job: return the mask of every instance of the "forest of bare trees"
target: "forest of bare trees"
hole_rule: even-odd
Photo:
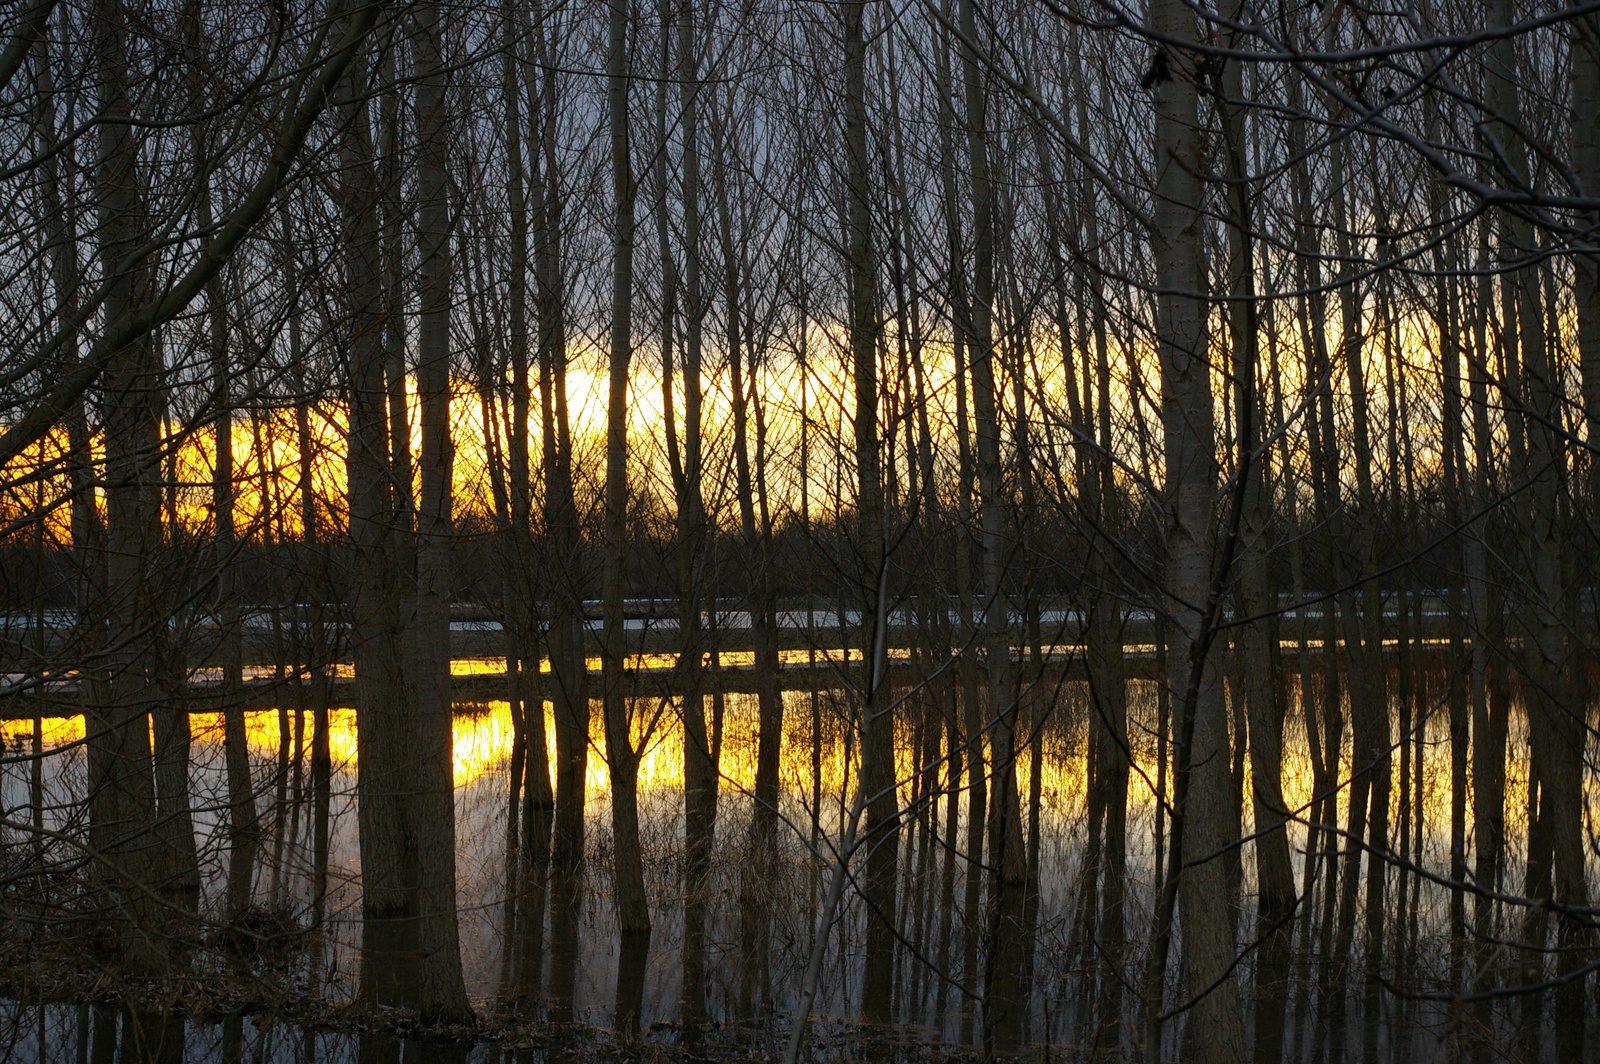
[[[1600,1051],[1600,741],[1600,523],[1600,4],[1570,0],[601,0],[7,0],[0,15],[0,938],[0,1059],[49,1061],[488,1060],[624,1055],[800,1061],[969,1057],[1107,1062],[1591,1061]]]

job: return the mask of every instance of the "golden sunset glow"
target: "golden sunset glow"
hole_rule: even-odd
[[[460,707],[454,717],[453,763],[455,787],[464,788],[506,772],[513,756],[514,730],[507,702],[491,701]],[[633,701],[634,721],[657,720],[645,746],[639,764],[639,791],[679,791],[683,785],[683,739],[674,702],[642,697]],[[720,768],[723,788],[737,792],[753,789],[756,775],[757,708],[754,694],[729,693]],[[1051,727],[1041,782],[1049,817],[1070,819],[1080,814],[1088,765],[1081,741],[1062,746],[1060,730]],[[788,723],[780,760],[780,780],[797,796],[811,792],[810,692],[791,691],[784,694]],[[1430,831],[1447,824],[1450,801],[1449,749],[1433,741],[1426,745],[1424,804]],[[1288,808],[1309,810],[1315,781],[1307,748],[1292,731],[1285,742],[1282,785]],[[349,707],[329,709],[329,748],[334,772],[352,774],[358,767],[356,710]],[[278,709],[246,710],[244,718],[249,751],[259,765],[275,765],[281,740]],[[821,788],[825,799],[836,801],[854,770],[840,736],[831,731],[820,737]],[[1155,798],[1149,785],[1158,773],[1153,742],[1133,742],[1134,767],[1128,793],[1131,810],[1151,814]],[[601,702],[592,703],[586,792],[598,798],[610,793]],[[189,715],[197,762],[219,756],[223,741],[223,715],[213,712]],[[920,766],[909,723],[900,724],[895,754],[903,802],[910,802]],[[1526,823],[1527,769],[1513,757],[1506,778],[1506,824],[1521,829]],[[82,742],[85,736],[83,715],[42,718],[42,741],[47,752]],[[9,750],[28,750],[34,737],[31,720],[0,721],[0,736]],[[1031,760],[1019,736],[1017,772],[1020,794],[1030,791]],[[552,780],[555,772],[553,707],[545,703],[545,725]],[[1509,740],[1516,749],[1526,747],[1526,724],[1520,714],[1515,715]],[[1143,681],[1130,683],[1130,704],[1154,697],[1154,685]],[[304,756],[308,757],[316,724],[309,711],[303,718]],[[457,675],[481,675],[485,662],[455,661]],[[1347,781],[1351,770],[1348,732],[1339,778]],[[1600,780],[1585,777],[1585,794],[1600,794]],[[1337,796],[1341,811],[1349,798],[1347,786]],[[1391,785],[1390,802],[1398,802],[1398,784]],[[1247,759],[1245,793],[1252,793]],[[289,710],[291,746],[295,717]],[[1298,730],[1298,720],[1286,726]]]

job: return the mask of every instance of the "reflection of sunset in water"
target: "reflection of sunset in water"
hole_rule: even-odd
[[[69,717],[44,717],[41,722],[41,736],[44,748],[48,750],[82,741],[85,736],[85,724],[82,714]],[[33,722],[26,720],[0,721],[0,736],[8,750],[27,748],[33,737]]]
[[[458,704],[454,718],[454,785],[465,788],[507,772],[513,755],[514,729],[507,701]],[[1071,733],[1050,726],[1043,743],[1042,816],[1065,826],[1081,815],[1087,766],[1081,727],[1082,707],[1070,704],[1082,695],[1071,685],[1063,688],[1059,711],[1081,720]],[[635,743],[644,743],[638,769],[640,793],[678,791],[683,786],[683,740],[677,700],[642,696],[632,700]],[[719,765],[723,792],[750,791],[755,779],[758,707],[753,694],[727,693]],[[1154,724],[1155,684],[1133,680],[1129,685],[1131,748],[1135,760],[1129,788],[1130,813],[1153,815],[1157,770],[1155,742],[1135,723]],[[811,692],[785,692],[785,730],[780,759],[780,782],[788,794],[809,797],[812,787]],[[847,784],[846,746],[841,735],[839,692],[822,692],[824,730],[818,762],[824,804],[836,803]],[[1288,808],[1309,814],[1315,781],[1298,711],[1285,722],[1282,785]],[[1432,740],[1425,746],[1422,802],[1428,831],[1447,831],[1450,805],[1449,744]],[[275,764],[280,748],[280,721],[289,723],[288,748],[292,757],[296,711],[263,708],[244,712],[247,742],[257,764]],[[358,761],[356,710],[349,707],[329,709],[329,746],[334,772],[353,777]],[[593,700],[585,787],[590,797],[602,799],[610,793],[601,703]],[[913,724],[903,720],[897,729],[896,758],[903,802],[910,802],[920,766]],[[1507,762],[1505,818],[1509,828],[1525,826],[1527,771],[1515,753]],[[222,713],[200,712],[189,715],[197,763],[223,747]],[[46,751],[81,744],[85,737],[83,716],[42,718],[42,743]],[[24,752],[32,746],[33,722],[25,719],[0,722],[0,737],[9,751]],[[504,659],[458,659],[451,670],[458,676],[498,674]],[[1032,765],[1025,732],[1018,731],[1017,771],[1020,794],[1028,795]],[[555,779],[555,722],[551,703],[544,707],[550,778]],[[671,668],[674,654],[634,655],[629,665],[646,668]],[[1508,743],[1510,751],[1526,750],[1526,722],[1514,714]],[[303,756],[308,762],[315,731],[315,717],[307,710],[303,716]],[[749,664],[749,651],[722,653],[725,668]],[[1338,779],[1347,782],[1351,771],[1348,729]],[[936,787],[948,786],[941,742],[940,761],[931,772]],[[1339,817],[1344,818],[1349,788],[1340,788]],[[1254,793],[1247,759],[1243,794]],[[706,693],[704,710],[710,725],[714,698]],[[785,650],[783,655],[805,661],[807,650]],[[1389,790],[1398,811],[1398,778]],[[1584,790],[1594,792],[1597,780],[1588,777]],[[1245,801],[1244,816],[1249,821],[1252,803]],[[1400,769],[1397,747],[1391,770]]]
[[[507,701],[459,705],[453,721],[454,783],[459,788],[508,769],[513,754],[514,728]],[[682,738],[675,704],[659,708],[659,699],[638,699],[635,712],[645,720],[661,709],[660,718],[645,748],[639,767],[641,789],[682,788]],[[335,772],[355,772],[358,762],[356,709],[336,708],[328,710],[330,759]],[[243,717],[251,755],[262,760],[276,760],[283,737],[278,709],[246,710]],[[609,793],[600,702],[594,701],[591,710],[587,787],[590,794]],[[82,741],[86,735],[83,715],[47,718],[42,721],[42,740],[46,751]],[[223,747],[225,726],[221,712],[190,713],[191,737],[196,746]],[[747,787],[754,785],[754,752],[747,757],[725,746],[724,770],[730,786]],[[0,721],[0,735],[9,749],[27,746],[32,742],[32,721]],[[545,724],[552,780],[555,774],[553,709],[546,703]],[[314,715],[306,711],[303,720],[303,756],[309,758],[315,731]],[[292,753],[296,711],[284,714],[289,726],[288,743]],[[752,696],[728,695],[728,702],[736,707],[748,699],[753,704]],[[809,755],[795,762],[795,772],[804,764],[809,773]],[[730,737],[744,733],[737,725],[729,730]]]
[[[453,721],[457,867],[463,958],[470,995],[489,1002],[499,986],[508,788],[515,733],[507,702],[458,702]],[[825,839],[837,839],[859,765],[857,744],[845,740],[851,707],[842,690],[786,691],[779,768],[783,850],[792,872],[784,881],[785,921],[800,936],[822,869],[809,851],[813,794],[820,796],[816,828]],[[262,851],[257,893],[272,892],[278,875],[304,912],[314,833],[309,762],[316,724],[311,712],[271,708],[243,713],[258,810],[276,843]],[[1039,820],[1043,926],[1062,927],[1090,827],[1086,798],[1088,691],[1081,682],[1065,682],[1037,698],[1054,709],[1042,737]],[[683,742],[678,700],[651,696],[630,699],[634,743],[640,744],[639,804],[649,880],[659,906],[662,957],[673,957],[683,834]],[[715,857],[723,934],[738,934],[732,906],[743,865],[757,760],[760,704],[751,692],[726,692],[722,697],[719,800]],[[345,973],[358,969],[361,887],[356,710],[342,706],[328,711],[332,779],[328,813],[330,860],[336,875],[330,905]],[[584,931],[586,1000],[609,1007],[614,953],[605,922],[611,919],[609,856],[612,809],[601,704],[591,700],[585,817],[595,931]],[[955,702],[948,686],[905,697],[894,737],[907,847],[931,822],[944,832],[951,794],[955,795],[957,843],[966,836],[969,790],[948,780],[943,735],[929,779],[941,795],[934,818],[913,801],[927,727],[941,730]],[[1154,872],[1157,683],[1137,679],[1128,684],[1129,735],[1135,766],[1129,780],[1127,844],[1129,895],[1147,906]],[[228,851],[229,796],[221,712],[191,714],[194,814],[208,897],[221,898]],[[44,760],[44,820],[63,828],[85,789],[84,719],[77,716],[43,719],[43,746],[65,752]],[[1424,751],[1423,846],[1430,860],[1448,854],[1450,823],[1450,752],[1443,714],[1434,713]],[[1312,797],[1313,779],[1294,685],[1284,732],[1283,787],[1291,809],[1303,809]],[[1526,831],[1526,725],[1519,709],[1510,728],[1505,820],[1513,838]],[[1017,738],[1017,777],[1027,826],[1032,764],[1026,713]],[[0,776],[8,809],[28,808],[26,766],[12,764]],[[0,722],[0,734],[14,758],[32,746],[32,721]],[[300,789],[291,788],[278,773],[280,750],[293,757],[297,723],[301,730]],[[1297,882],[1305,869],[1307,829],[1297,822],[1288,833]],[[1240,830],[1253,833],[1253,785],[1246,760]],[[499,660],[456,661],[457,675],[494,673]],[[555,779],[553,706],[544,705],[551,782]],[[710,726],[718,701],[708,674],[703,708]],[[1255,889],[1255,863],[1246,859],[1241,887],[1248,897]],[[1338,778],[1345,784],[1351,768],[1348,728]],[[1338,822],[1347,822],[1349,787],[1339,789]],[[813,774],[813,709],[822,731]],[[1389,788],[1392,814],[1398,814],[1399,780]],[[1513,850],[1508,867],[1515,877],[1522,858]],[[993,750],[981,750],[987,772],[992,770]],[[941,868],[936,860],[926,873],[936,882]],[[347,979],[339,993],[355,992]]]

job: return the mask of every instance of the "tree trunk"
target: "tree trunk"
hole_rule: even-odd
[[[866,123],[866,45],[863,2],[847,0],[841,10],[844,44],[846,190],[845,229],[849,308],[849,333],[854,399],[853,426],[857,476],[857,519],[860,583],[863,596],[861,643],[866,681],[862,691],[862,739],[860,788],[866,796],[866,830],[859,845],[867,850],[864,899],[869,913],[861,1012],[867,1024],[890,1023],[895,941],[899,812],[893,749],[893,706],[884,672],[886,634],[879,630],[888,575],[879,446],[877,354],[880,330],[876,294],[877,257],[871,243],[871,185]]]
[[[254,866],[260,841],[259,822],[252,783],[242,701],[242,647],[233,555],[237,549],[234,510],[233,416],[228,343],[229,331],[223,277],[220,272],[205,285],[211,363],[214,445],[212,493],[213,547],[216,556],[215,613],[221,662],[225,760],[228,797],[229,857],[227,884],[227,917],[230,922],[240,922],[252,903]],[[204,124],[192,129],[196,173],[200,176],[196,219],[202,231],[209,234],[213,225],[210,177],[205,172],[211,161]],[[169,773],[176,795],[158,783],[159,798],[188,804],[188,722],[165,727],[180,769]],[[190,50],[198,70],[205,46],[197,16],[188,28]],[[208,234],[201,239],[202,248],[209,250],[212,240]]]
[[[564,266],[561,240],[563,191],[557,159],[558,98],[550,37],[544,24],[542,8],[536,5],[533,29],[544,80],[538,103],[540,142],[532,157],[542,163],[542,177],[534,179],[534,247],[538,300],[542,453],[545,477],[545,522],[549,539],[551,602],[548,637],[556,754],[551,893],[550,1020],[563,1023],[571,1020],[583,899],[585,805],[590,723],[583,601],[586,576],[573,482],[573,447],[568,405]]]
[[[1022,1031],[1023,914],[1026,884],[1026,855],[1021,826],[1014,744],[1018,700],[1013,685],[1008,602],[1003,590],[1005,536],[992,316],[994,297],[994,196],[989,173],[986,91],[981,80],[977,57],[967,45],[961,49],[974,220],[973,238],[974,288],[968,318],[973,401],[978,443],[978,470],[984,601],[984,639],[988,684],[987,713],[994,770],[991,815],[988,822],[991,878],[983,1001],[986,1051],[1009,1058],[1019,1050]],[[977,20],[974,3],[964,0],[961,9],[963,34],[975,41]]]
[[[94,872],[117,912],[117,935],[122,961],[135,971],[155,973],[168,964],[161,917],[145,893],[162,873],[160,856],[144,837],[156,821],[157,805],[152,779],[151,709],[165,700],[154,632],[166,628],[157,573],[143,562],[162,550],[160,445],[163,368],[153,337],[145,333],[114,353],[104,379],[102,427],[105,462],[105,681],[90,685],[90,703],[85,708],[88,754],[90,842],[99,858]],[[92,14],[92,42],[103,122],[98,126],[93,190],[99,214],[99,252],[108,282],[102,311],[110,321],[129,313],[147,293],[147,271],[123,266],[126,255],[145,239],[145,208],[130,117],[126,15],[120,0],[101,0]]]
[[[725,310],[728,327],[728,359],[732,414],[735,491],[745,552],[751,563],[747,586],[747,600],[754,646],[755,683],[758,702],[757,762],[748,839],[748,858],[740,872],[740,973],[737,1006],[741,1018],[754,1019],[769,975],[771,908],[777,872],[778,798],[783,711],[778,679],[776,612],[770,573],[771,533],[765,497],[757,498],[757,483],[764,484],[762,448],[758,439],[753,463],[750,442],[751,407],[760,425],[759,395],[755,380],[756,364],[755,337],[746,335],[744,302],[740,282],[742,256],[735,243],[725,153],[735,148],[726,143],[721,122],[714,122],[714,175],[722,244]]]
[[[1234,386],[1235,464],[1247,481],[1237,611],[1248,619],[1273,609],[1269,531],[1271,515],[1265,453],[1261,453],[1263,410],[1257,391],[1259,315],[1256,300],[1251,189],[1247,183],[1249,151],[1243,62],[1229,62],[1221,69],[1218,106],[1223,110],[1229,218],[1229,324]],[[1254,1060],[1275,1064],[1281,1057],[1295,893],[1286,826],[1288,812],[1282,792],[1282,735],[1284,715],[1274,680],[1268,620],[1248,623],[1241,632],[1251,769],[1258,898],[1254,1033]]]
[[[676,675],[681,689],[679,708],[682,723],[685,825],[684,934],[681,956],[681,1010],[686,1042],[697,1040],[705,1023],[705,928],[708,908],[703,890],[714,836],[716,773],[707,733],[701,679],[704,648],[696,569],[703,533],[703,503],[701,495],[701,353],[704,312],[701,289],[697,115],[699,87],[692,7],[682,4],[673,21],[663,5],[663,24],[676,30],[661,35],[661,83],[657,89],[657,136],[663,146],[668,140],[667,111],[674,35],[679,49],[677,69],[682,105],[679,127],[684,138],[682,192],[685,236],[686,324],[683,343],[684,441],[679,447],[674,380],[674,341],[681,283],[672,250],[668,196],[667,151],[659,149],[655,156],[658,240],[663,274],[661,339],[663,422],[676,505],[675,554],[680,636]]]
[[[1164,51],[1169,75],[1153,86],[1157,178],[1154,247],[1158,283],[1157,332],[1162,368],[1161,393],[1165,459],[1166,589],[1173,691],[1178,694],[1178,784],[1169,875],[1158,934],[1168,934],[1167,899],[1177,887],[1184,919],[1181,963],[1185,993],[1199,998],[1185,1022],[1186,1059],[1200,1062],[1241,1060],[1246,1054],[1237,983],[1230,970],[1235,952],[1233,910],[1225,865],[1216,859],[1235,839],[1229,837],[1230,774],[1228,724],[1219,671],[1209,651],[1216,595],[1210,584],[1214,550],[1211,534],[1215,489],[1213,409],[1202,296],[1206,288],[1199,183],[1198,104],[1192,75],[1179,68],[1188,57]],[[1181,0],[1154,0],[1150,19],[1157,32],[1189,40],[1196,33],[1193,11]],[[1161,994],[1149,1001],[1147,1053],[1159,1052]],[[1165,943],[1157,942],[1147,986],[1158,990],[1165,968]]]
[[[329,645],[324,604],[330,593],[327,549],[324,543],[313,484],[313,445],[310,430],[310,402],[303,371],[297,371],[295,383],[299,400],[296,405],[297,488],[301,507],[301,542],[310,560],[307,624],[311,632],[304,664],[310,674],[310,705],[312,720],[310,759],[310,826],[312,856],[310,886],[309,982],[313,996],[319,992],[322,962],[322,928],[326,904],[331,786],[331,753],[327,734],[330,697],[329,668],[334,649]],[[299,266],[291,254],[295,245],[293,229],[286,214],[284,243],[291,253],[287,268],[290,295],[300,291]],[[297,366],[303,365],[298,357],[302,346],[301,316],[296,309],[289,322],[291,360]],[[300,754],[304,747],[304,712],[297,714],[295,742],[296,760],[296,809],[300,808]]]
[[[1591,514],[1600,498],[1600,462],[1592,449],[1600,446],[1600,251],[1591,239],[1589,248],[1574,257],[1574,277],[1584,436],[1589,450],[1577,452],[1586,466],[1585,475],[1575,491],[1576,498],[1586,499]],[[1575,19],[1571,61],[1571,109],[1574,170],[1581,185],[1580,195],[1593,196],[1600,192],[1600,25],[1592,14]],[[1582,1009],[1564,988],[1559,1008],[1567,1015],[1579,1015]],[[1577,929],[1564,920],[1562,927],[1564,940],[1574,940]],[[1583,724],[1576,707],[1583,702],[1579,698],[1571,713],[1573,726]],[[1579,886],[1582,880],[1565,882],[1568,889]],[[1593,566],[1583,576],[1593,583]],[[1582,871],[1566,867],[1568,875]]]
[[[967,822],[963,872],[962,953],[959,1043],[974,1045],[975,1004],[979,1001],[978,940],[983,921],[980,910],[988,783],[984,751],[985,726],[975,657],[977,608],[972,569],[972,553],[966,530],[972,526],[974,476],[969,413],[967,373],[969,314],[965,282],[965,251],[962,245],[956,183],[956,150],[951,138],[957,122],[950,102],[952,95],[947,38],[941,34],[936,77],[939,87],[940,173],[945,212],[947,250],[951,264],[950,291],[953,366],[956,396],[957,488],[956,529],[953,543],[961,650],[956,665],[961,713],[958,719],[966,753]],[[954,0],[945,0],[941,17],[949,21]]]
[[[704,316],[698,136],[699,92],[698,51],[693,4],[681,4],[676,17],[677,68],[681,101],[680,135],[683,143],[681,182],[684,255],[683,288],[684,333],[682,346],[683,442],[679,468],[673,469],[676,500],[676,552],[680,634],[678,671],[682,688],[685,825],[685,895],[682,991],[685,1032],[692,1039],[705,1020],[705,937],[707,910],[704,888],[715,837],[718,771],[707,730],[701,666],[704,647],[697,567],[706,530],[702,489],[702,353]],[[658,220],[664,264],[672,265],[667,223],[664,151],[658,164],[661,203]],[[676,444],[671,367],[663,367],[669,447]],[[664,329],[664,350],[671,350]]]
[[[533,579],[535,556],[532,537],[532,490],[529,452],[530,404],[528,309],[528,253],[529,223],[525,180],[522,99],[528,70],[522,20],[514,4],[505,3],[501,11],[504,46],[501,90],[505,107],[508,212],[510,225],[508,337],[511,372],[511,421],[508,444],[508,607],[503,611],[507,640],[508,695],[516,731],[514,742],[522,757],[514,759],[509,783],[506,933],[511,985],[502,991],[519,1007],[530,1008],[537,1002],[541,987],[545,897],[553,807],[538,652],[534,637],[538,606]],[[531,146],[537,159],[538,141]]]
[[[585,569],[573,477],[573,446],[568,406],[564,252],[561,241],[564,194],[557,154],[558,102],[554,53],[541,5],[535,4],[533,26],[538,62],[545,72],[537,103],[539,144],[529,155],[543,167],[532,182],[535,268],[539,338],[541,424],[551,601],[548,635],[552,703],[557,754],[552,859],[562,898],[581,906],[581,892],[577,889],[584,863],[584,815],[590,721],[584,619]],[[576,913],[567,913],[559,918],[576,935]],[[557,957],[552,956],[552,994],[557,993]],[[552,935],[554,940],[558,919],[552,899]]]
[[[1503,599],[1498,583],[1490,578],[1490,533],[1499,525],[1485,520],[1466,544],[1466,574],[1474,627],[1471,755],[1475,873],[1478,882],[1494,890],[1500,889],[1505,838],[1504,796],[1507,723],[1509,700],[1504,680]],[[1473,506],[1482,507],[1496,489],[1490,457],[1494,443],[1488,394],[1489,368],[1489,317],[1492,313],[1492,277],[1481,265],[1472,333],[1473,354],[1469,384],[1473,421],[1474,455]],[[1478,943],[1474,989],[1481,993],[1495,986],[1495,905],[1490,897],[1474,894],[1473,933]],[[1460,819],[1462,840],[1458,872],[1453,848],[1452,873],[1465,883],[1465,811],[1467,772],[1467,742],[1462,735],[1459,755],[1452,751],[1452,786],[1463,793],[1452,802],[1452,835]],[[1491,1060],[1497,1040],[1492,1037],[1493,1000],[1485,997],[1474,1005],[1474,1018],[1485,1032],[1471,1044],[1474,1060]],[[1488,264],[1487,223],[1482,226],[1484,243],[1478,250],[1479,263]]]
[[[359,835],[362,873],[362,946],[361,997],[378,1005],[397,1006],[415,999],[415,972],[399,959],[415,952],[409,881],[416,858],[405,836],[406,814],[399,769],[406,746],[410,693],[403,670],[401,599],[403,574],[395,566],[396,515],[389,482],[391,463],[386,387],[380,239],[377,230],[373,148],[366,108],[352,105],[345,110],[341,151],[341,219],[350,334],[348,375],[349,423],[346,463],[349,528],[354,567],[351,633],[356,678]],[[354,96],[366,92],[367,68],[360,61],[352,66],[347,83]]]
[[[451,599],[450,548],[453,531],[453,444],[450,422],[450,312],[453,275],[447,169],[450,146],[438,7],[426,4],[416,9],[412,44],[416,75],[418,295],[417,390],[421,427],[416,610],[416,717],[406,773],[412,789],[407,799],[419,866],[416,900],[419,993],[415,1006],[430,1018],[457,1021],[470,1016],[462,975],[456,907],[453,723],[450,684],[449,606]]]
[[[1587,713],[1570,697],[1563,605],[1566,598],[1559,535],[1559,496],[1566,466],[1565,445],[1552,427],[1560,424],[1562,386],[1551,363],[1538,267],[1523,266],[1501,275],[1502,289],[1510,311],[1505,329],[1507,365],[1502,387],[1507,392],[1508,418],[1526,439],[1525,466],[1514,474],[1532,482],[1515,507],[1531,599],[1523,613],[1522,657],[1530,684],[1527,710],[1531,759],[1528,873],[1530,890],[1551,891],[1558,904],[1587,905],[1582,819],[1582,767]],[[1496,40],[1488,62],[1486,93],[1495,118],[1484,127],[1512,181],[1521,187],[1533,187],[1523,130],[1519,63],[1514,40],[1508,36]],[[1570,976],[1560,981],[1556,1014],[1557,1055],[1564,1059],[1583,1059],[1583,976],[1577,973],[1586,931],[1572,919],[1558,919],[1557,973]],[[1500,217],[1500,261],[1511,264],[1536,261],[1541,251],[1529,219],[1509,211]],[[1542,1038],[1537,1017],[1544,993],[1536,990],[1523,999],[1529,1051],[1537,1053]],[[1542,950],[1547,916],[1541,908],[1528,910],[1523,937],[1536,950]],[[1512,3],[1498,0],[1490,6],[1487,22],[1491,27],[1509,27],[1515,19]],[[1543,955],[1531,953],[1527,964],[1530,983],[1546,979]],[[1584,66],[1582,33],[1574,55],[1578,68]],[[1536,786],[1540,797],[1536,811],[1532,792]],[[1581,293],[1585,271],[1578,270]]]
[[[1570,78],[1571,106],[1572,169],[1580,184],[1579,195],[1593,197],[1600,194],[1600,23],[1592,13],[1574,19]],[[1585,249],[1573,256],[1577,331],[1585,439],[1591,447],[1600,445],[1600,250],[1591,239]],[[1592,505],[1596,488],[1596,464],[1591,454],[1587,488]]]
[[[644,964],[649,948],[651,920],[644,883],[637,808],[638,752],[633,745],[624,669],[626,649],[624,602],[627,586],[627,411],[631,342],[636,186],[632,171],[628,112],[629,59],[628,38],[629,5],[627,0],[610,0],[607,103],[611,153],[614,223],[605,491],[605,554],[603,596],[604,717],[607,761],[612,790],[612,819],[615,868],[614,890],[622,947],[617,976],[614,1026],[627,1038],[637,1037],[642,1003]]]

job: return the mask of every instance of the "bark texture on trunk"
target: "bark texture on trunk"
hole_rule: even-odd
[[[146,332],[113,353],[102,382],[102,427],[105,469],[104,598],[95,615],[104,618],[104,680],[91,684],[85,712],[88,747],[90,841],[98,857],[95,872],[115,910],[120,959],[135,971],[156,973],[174,959],[164,933],[170,922],[147,892],[173,876],[171,837],[158,818],[176,812],[159,808],[152,770],[151,713],[164,707],[172,693],[164,657],[166,614],[160,566],[146,564],[163,550],[161,435],[165,385],[162,358],[154,336]],[[97,129],[91,186],[98,216],[98,250],[106,280],[103,313],[115,321],[149,298],[150,271],[127,261],[147,236],[148,220],[131,114],[128,17],[120,0],[101,0],[91,12],[91,44],[102,122]]]
[[[1502,381],[1514,433],[1525,438],[1524,454],[1514,457],[1513,476],[1532,483],[1515,506],[1517,541],[1526,570],[1520,622],[1522,666],[1529,682],[1528,713],[1530,765],[1527,892],[1573,906],[1587,905],[1583,834],[1582,757],[1587,740],[1587,699],[1575,697],[1570,681],[1564,608],[1567,596],[1560,532],[1560,496],[1566,476],[1566,449],[1559,433],[1563,389],[1551,356],[1543,293],[1543,270],[1537,264],[1543,242],[1527,217],[1508,211],[1498,219],[1500,261],[1513,267],[1501,277],[1507,368]],[[1531,188],[1537,175],[1530,169],[1523,117],[1520,61],[1513,37],[1496,40],[1488,61],[1486,93],[1494,118],[1486,127],[1511,183]],[[1585,980],[1578,968],[1590,934],[1577,920],[1557,916],[1555,1016],[1556,1052],[1561,1059],[1583,1059]],[[1522,936],[1532,948],[1526,961],[1528,983],[1538,984],[1548,978],[1543,950],[1549,920],[1547,911],[1537,907],[1526,914]],[[1542,1043],[1541,990],[1524,998],[1524,1035],[1534,1054]],[[1489,27],[1510,27],[1518,17],[1510,0],[1493,0],[1486,13]],[[1592,317],[1593,307],[1584,305],[1585,269],[1578,268],[1580,371],[1590,369],[1582,364],[1585,319]],[[1581,31],[1574,52],[1574,78],[1582,80],[1585,49]],[[1575,127],[1580,166],[1584,160],[1581,121]]]
[[[1205,316],[1206,277],[1198,175],[1201,169],[1195,76],[1188,56],[1167,49],[1161,53],[1167,73],[1153,83],[1157,186],[1153,240],[1158,283],[1157,334],[1161,360],[1161,405],[1165,468],[1166,590],[1172,684],[1179,723],[1180,788],[1170,876],[1177,878],[1182,920],[1182,993],[1199,998],[1184,1022],[1185,1059],[1207,1064],[1241,1060],[1247,1056],[1237,982],[1230,970],[1235,953],[1233,906],[1223,854],[1236,839],[1229,813],[1234,782],[1229,767],[1230,736],[1219,668],[1211,653],[1207,614],[1215,608],[1211,582],[1214,559],[1215,432]],[[1157,33],[1189,40],[1197,34],[1193,10],[1182,0],[1153,0],[1149,17]]]

